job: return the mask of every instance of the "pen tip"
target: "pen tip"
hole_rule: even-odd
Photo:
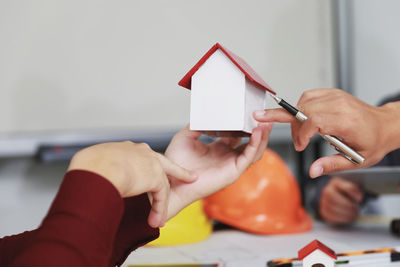
[[[268,94],[278,103],[282,100],[278,97],[270,93]]]

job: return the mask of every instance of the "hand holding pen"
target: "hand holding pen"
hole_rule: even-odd
[[[307,116],[301,121],[285,109],[268,109],[264,111],[256,111],[254,114],[255,119],[260,122],[282,122],[291,123],[292,133],[295,148],[298,152],[304,150],[313,136],[319,134],[322,136],[327,135],[334,137],[350,148],[359,155],[365,158],[365,161],[357,164],[345,157],[343,157],[341,153],[320,158],[313,162],[310,168],[310,176],[313,178],[326,174],[347,170],[371,166],[378,162],[389,152],[400,147],[400,103],[388,104],[381,107],[377,107],[369,105],[341,90],[337,89],[317,89],[304,92],[297,105],[296,110]]]

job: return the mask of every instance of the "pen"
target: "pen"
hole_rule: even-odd
[[[336,266],[343,266],[349,265],[353,266],[357,265],[366,266],[379,266],[383,264],[391,263],[400,261],[400,253],[397,249],[389,248],[384,248],[380,249],[372,250],[356,251],[346,252],[337,254],[338,259],[334,262]],[[296,258],[283,258],[281,259],[275,259],[267,262],[267,267],[302,267],[302,261],[300,261]]]
[[[320,136],[331,144],[331,146],[349,160],[356,164],[362,164],[366,159],[361,155],[345,144],[338,138],[330,135],[320,134]],[[269,95],[274,99],[276,103],[282,107],[295,117],[295,118],[301,122],[307,120],[307,116],[284,100],[270,93]]]

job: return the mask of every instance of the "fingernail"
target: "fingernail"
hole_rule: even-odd
[[[310,175],[312,177],[310,178],[315,178],[321,176],[323,173],[323,167],[319,165],[314,168],[313,169]]]
[[[160,227],[159,225],[160,228],[165,226],[165,220],[162,220],[160,223]]]
[[[267,113],[263,110],[257,110],[259,111],[255,111],[254,114],[256,117],[262,117]]]

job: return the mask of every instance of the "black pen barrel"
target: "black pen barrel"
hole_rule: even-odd
[[[296,116],[299,111],[294,107],[288,103],[286,101],[282,99],[279,103],[280,107],[281,106],[291,114],[294,116]]]

